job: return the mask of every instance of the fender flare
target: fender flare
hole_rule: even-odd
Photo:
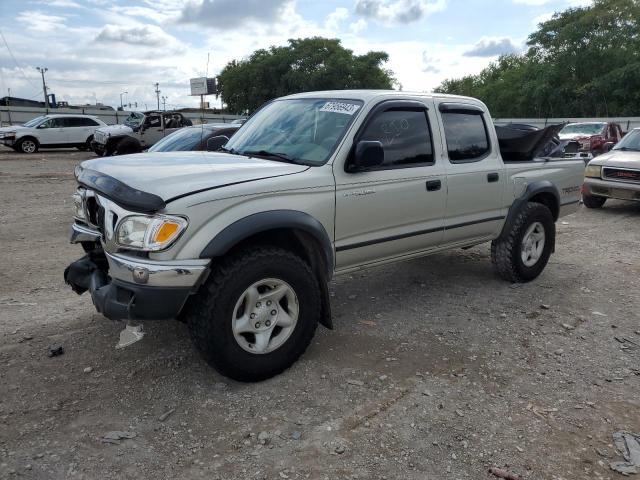
[[[329,329],[333,328],[328,282],[333,273],[334,263],[334,254],[333,245],[324,227],[317,219],[306,213],[294,210],[272,210],[251,215],[238,220],[225,228],[214,237],[201,252],[200,258],[212,258],[224,255],[235,245],[253,235],[273,229],[287,229],[298,230],[306,233],[316,240],[321,247],[326,269],[324,273],[326,278],[319,279],[320,292],[322,300],[320,323]]]
[[[553,195],[558,209],[560,205],[560,195],[556,186],[550,180],[541,180],[528,184],[524,192],[520,197],[516,198],[509,209],[505,223],[500,234],[499,238],[504,238],[511,229],[516,218],[519,213],[529,200],[535,196],[542,193],[547,193]]]
[[[320,244],[327,269],[328,278],[332,275],[334,264],[334,256],[333,245],[325,228],[318,220],[306,213],[295,210],[271,210],[250,215],[234,222],[218,233],[201,252],[200,258],[206,259],[224,255],[236,244],[253,235],[270,230],[279,229],[290,229],[303,231],[312,236]]]

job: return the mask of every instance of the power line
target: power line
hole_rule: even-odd
[[[2,39],[8,51],[16,66],[22,74],[23,77],[30,83],[33,88],[38,88],[26,75],[23,70],[18,63],[9,46],[1,30],[0,31],[0,36]]]

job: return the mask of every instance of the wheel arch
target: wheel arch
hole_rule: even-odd
[[[219,232],[206,246],[200,254],[200,258],[217,258],[254,245],[273,245],[288,249],[292,251],[308,262],[317,276],[322,298],[322,309],[320,323],[329,329],[333,329],[328,283],[333,274],[334,266],[334,255],[333,244],[322,223],[307,213],[293,210],[275,210],[253,214],[236,221]]]
[[[518,214],[528,202],[539,203],[546,206],[551,211],[554,221],[558,221],[560,209],[560,195],[556,186],[550,180],[542,180],[528,184],[523,194],[519,197],[515,199],[508,212],[506,220],[500,235],[502,238],[509,233]]]
[[[25,140],[31,140],[35,142],[37,146],[40,146],[40,142],[38,138],[36,136],[29,134],[27,134],[18,138],[16,142],[21,142]]]
[[[249,243],[262,242],[273,240],[283,242],[287,245],[294,248],[311,262],[319,262],[323,272],[327,279],[331,278],[334,266],[334,255],[332,243],[324,227],[317,219],[306,213],[294,210],[272,210],[253,214],[238,220],[228,226],[218,233],[205,247],[200,254],[200,258],[213,258],[223,256],[238,247]],[[281,242],[276,244],[282,246]]]

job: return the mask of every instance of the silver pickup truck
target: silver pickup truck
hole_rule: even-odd
[[[511,283],[534,280],[544,269],[554,249],[556,220],[577,210],[585,163],[551,155],[548,144],[561,127],[526,132],[504,129],[497,134],[485,105],[473,98],[388,91],[331,91],[299,94],[271,101],[258,110],[231,140],[212,138],[221,151],[152,153],[84,161],[75,171],[79,187],[74,195],[75,215],[70,241],[82,244],[87,255],[67,267],[64,278],[78,294],[88,290],[98,311],[110,319],[133,321],[179,318],[187,323],[194,343],[208,362],[223,374],[241,381],[257,381],[276,375],[296,361],[309,345],[318,323],[332,329],[328,286],[331,276],[387,263],[407,260],[454,248],[465,248],[491,241],[492,261],[499,275]]]

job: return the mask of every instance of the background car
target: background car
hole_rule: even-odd
[[[202,125],[193,126],[183,128],[169,135],[152,146],[148,151],[153,152],[188,151],[199,151],[207,149],[207,139],[217,136],[225,136],[230,137],[239,129],[241,125],[235,124],[204,124]]]
[[[572,140],[580,142],[580,152],[588,152],[595,156],[603,153],[619,142],[623,135],[621,127],[617,123],[597,122],[583,122],[579,123],[568,123],[560,132],[558,137],[562,140]]]
[[[91,147],[95,153],[101,156],[105,156],[138,153],[152,146],[163,138],[183,127],[192,125],[192,121],[183,116],[181,112],[152,110],[144,112],[132,112],[122,125],[113,125],[98,129],[95,134]]]
[[[627,134],[611,151],[604,154],[591,161],[588,165],[585,172],[585,180],[583,188],[583,200],[586,208],[599,208],[603,206],[608,198],[640,202],[640,128],[636,128]]]
[[[95,116],[66,114],[53,114],[37,117],[22,125],[0,128],[0,142],[6,146],[10,147],[17,151],[25,153],[35,153],[40,148],[52,148],[75,147],[81,150],[89,150],[95,132],[98,128],[107,126],[104,122]]]

